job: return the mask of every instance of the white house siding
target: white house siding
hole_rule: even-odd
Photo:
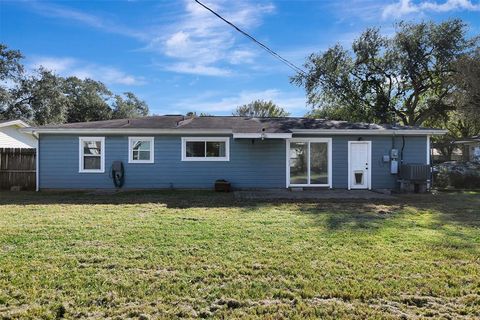
[[[15,125],[10,126],[0,127],[0,148],[36,148],[37,140],[30,134],[20,132],[20,127]]]

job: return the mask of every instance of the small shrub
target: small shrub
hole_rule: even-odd
[[[446,188],[451,187],[459,189],[473,189],[480,188],[480,163],[466,162],[457,162],[453,161],[451,162],[447,162],[440,164],[435,167],[434,182],[434,186],[440,188]]]

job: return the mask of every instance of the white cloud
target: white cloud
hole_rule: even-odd
[[[143,79],[127,74],[124,72],[113,67],[105,66],[101,66],[95,69],[91,69],[92,73],[92,79],[103,79],[103,81],[107,83],[111,83],[127,85],[140,85],[146,83]]]
[[[130,27],[116,21],[113,17],[97,15],[60,5],[35,1],[31,2],[31,9],[44,16],[76,22],[105,32],[117,34],[136,39],[145,44],[144,50],[155,52],[167,57],[168,61],[163,61],[163,69],[179,73],[213,76],[221,76],[230,75],[229,65],[252,65],[256,62],[254,58],[258,49],[253,45],[240,47],[240,43],[246,41],[243,36],[197,3],[191,0],[182,0],[181,5],[184,13],[176,15],[174,21],[165,25],[151,25],[142,29]],[[205,0],[204,3],[241,28],[249,31],[261,24],[263,16],[273,12],[276,8],[271,4],[266,2],[260,3],[250,0],[240,1],[218,0]]]
[[[243,91],[235,95],[224,97],[226,96],[217,96],[217,94],[211,92],[207,93],[203,96],[200,96],[193,99],[184,99],[172,105],[173,109],[171,110],[180,111],[191,111],[204,112],[218,114],[231,114],[237,106],[249,103],[258,99],[267,100],[271,100],[289,112],[295,115],[302,115],[308,112],[308,108],[306,105],[306,101],[303,95],[300,96],[292,93],[288,93],[275,89],[266,89],[268,90],[256,91]]]
[[[229,63],[230,63],[234,65],[239,65],[243,63],[247,63],[249,64],[254,63],[254,58],[256,55],[255,53],[249,50],[245,49],[240,49],[232,51],[228,59]]]
[[[229,74],[228,65],[250,64],[254,62],[255,51],[244,47],[240,48],[238,43],[242,36],[210,12],[193,1],[184,1],[185,12],[178,21],[161,31],[164,35],[153,38],[145,49],[160,52],[176,62],[165,68],[180,73],[193,73],[198,75],[221,76]],[[209,1],[205,4],[240,27],[249,30],[259,25],[263,15],[273,12],[274,8],[272,4],[255,4],[248,2],[236,2],[221,0]]]
[[[72,58],[62,58],[44,57],[40,57],[42,58],[37,58],[35,59],[33,64],[35,68],[37,68],[41,66],[48,70],[50,70],[60,74],[72,67],[75,63],[76,65],[76,60]]]
[[[397,18],[414,13],[423,13],[427,11],[440,12],[445,12],[457,10],[480,11],[480,4],[475,4],[468,0],[446,0],[445,2],[441,3],[434,1],[422,1],[418,3],[414,3],[410,0],[401,0],[399,1],[388,5],[384,7],[382,14],[382,19],[393,18]]]
[[[119,34],[141,40],[146,40],[147,38],[146,34],[117,23],[112,20],[66,7],[49,3],[33,1],[28,3],[31,9],[38,13],[47,17],[60,18],[65,20],[74,21],[111,33]]]
[[[103,66],[96,64],[88,63],[69,57],[36,57],[31,64],[31,68],[38,68],[41,66],[58,74],[64,76],[75,76],[81,79],[89,78],[107,83],[108,84],[135,85],[140,85],[145,83],[143,78],[130,75],[114,67],[108,66]]]
[[[384,6],[385,1],[371,0],[353,0],[348,1],[337,1],[325,3],[322,9],[326,11],[330,11],[337,19],[336,24],[348,25],[350,27],[361,25],[361,23],[366,21],[370,22],[378,20],[379,14]],[[392,2],[393,0],[388,1]]]
[[[165,69],[173,72],[191,74],[197,75],[216,76],[227,76],[231,75],[231,71],[227,69],[215,67],[215,66],[188,63],[175,63],[167,66]]]

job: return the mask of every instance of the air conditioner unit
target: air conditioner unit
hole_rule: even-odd
[[[425,181],[430,180],[430,165],[420,164],[403,164],[405,165],[401,165],[400,172],[400,177],[405,180],[414,181]]]

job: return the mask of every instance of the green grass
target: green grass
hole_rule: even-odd
[[[458,319],[480,317],[480,194],[476,193],[401,196],[398,200],[372,201],[273,202],[236,202],[231,195],[206,192],[150,192],[95,195],[84,193],[0,193],[0,318],[134,318],[146,319],[187,317],[228,318],[324,318],[389,319],[425,317]]]

